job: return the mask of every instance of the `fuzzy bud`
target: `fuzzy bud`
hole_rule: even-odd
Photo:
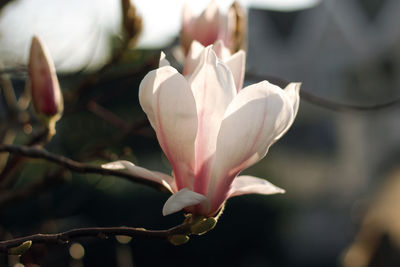
[[[34,36],[31,43],[29,61],[29,75],[31,86],[32,101],[36,113],[39,119],[49,128],[54,128],[54,124],[61,116],[63,109],[63,99],[55,69],[54,64],[46,47],[38,37]]]
[[[8,254],[13,255],[21,255],[25,253],[31,246],[33,241],[29,240],[24,242],[23,243],[16,247],[11,248],[8,250]]]

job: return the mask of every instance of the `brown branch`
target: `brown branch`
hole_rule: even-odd
[[[88,110],[90,111],[110,124],[117,128],[121,129],[125,131],[129,131],[132,127],[131,125],[112,112],[106,109],[94,101],[89,101],[88,105],[87,106]]]
[[[0,74],[0,83],[4,97],[5,102],[9,110],[12,114],[16,114],[19,110],[18,109],[17,100],[13,86],[11,82],[11,80],[8,74],[4,73],[5,74]],[[2,63],[0,61],[0,71],[4,68]]]
[[[147,230],[143,228],[123,227],[105,227],[83,228],[75,229],[60,233],[52,234],[36,234],[19,238],[3,241],[0,242],[0,252],[7,253],[9,249],[17,247],[27,241],[31,241],[33,244],[38,243],[45,243],[49,244],[66,243],[75,238],[84,237],[106,238],[110,236],[123,235],[134,237],[166,239],[175,235],[186,235],[190,234],[190,224],[184,223],[166,230]]]
[[[0,144],[0,152],[7,152],[16,154],[31,158],[37,158],[52,162],[70,170],[79,173],[91,173],[105,175],[109,175],[123,178],[130,181],[139,183],[147,185],[157,189],[161,191],[166,191],[166,189],[158,183],[136,176],[130,174],[126,172],[115,170],[105,169],[100,167],[84,164],[70,159],[63,156],[53,154],[42,148],[36,147],[28,147],[24,146],[12,145]]]
[[[380,103],[368,105],[362,105],[341,103],[317,96],[307,90],[301,89],[300,94],[301,98],[311,103],[321,107],[336,111],[342,111],[340,112],[351,111],[372,111],[379,110],[394,106],[400,104],[400,97],[393,99]],[[283,79],[277,77],[265,75],[261,75],[252,73],[246,73],[246,78],[253,80],[267,80],[273,82],[281,87],[285,87],[289,82]]]

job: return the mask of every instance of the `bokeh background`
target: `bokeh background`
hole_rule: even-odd
[[[325,267],[400,266],[400,175],[398,171],[400,150],[400,111],[396,99],[400,99],[400,29],[399,25],[400,1],[394,0],[240,1],[248,10],[248,47],[245,83],[250,84],[266,78],[282,86],[288,81],[301,81],[303,93],[299,111],[294,124],[287,134],[272,147],[265,159],[243,172],[267,179],[287,191],[285,195],[265,196],[242,196],[229,200],[224,213],[215,229],[203,236],[192,238],[188,244],[176,247],[164,241],[135,238],[128,240],[82,238],[75,241],[82,246],[61,245],[36,245],[21,258],[0,254],[0,266],[116,266],[120,267],[145,266],[234,266]],[[170,167],[138,103],[138,86],[145,74],[156,67],[160,50],[165,50],[168,59],[179,67],[173,56],[177,45],[183,1],[133,0],[142,19],[143,29],[136,48],[122,50],[124,36],[121,31],[121,2],[116,0],[81,1],[13,0],[3,2],[0,17],[0,59],[11,80],[18,96],[22,94],[27,73],[25,67],[32,34],[40,35],[47,44],[55,61],[66,102],[64,115],[57,125],[57,135],[45,146],[49,151],[91,164],[99,164],[118,159],[126,159],[149,169],[170,172]],[[6,239],[38,232],[58,232],[78,227],[101,226],[134,226],[152,229],[165,229],[183,222],[183,213],[162,217],[161,210],[168,195],[150,188],[113,177],[62,172],[66,178],[24,198],[7,201],[6,195],[20,190],[50,173],[58,173],[59,167],[40,160],[29,160],[20,165],[12,178],[16,181],[9,191],[0,191],[0,238]],[[23,145],[40,127],[34,120],[31,126],[15,124],[12,128],[3,93],[0,98],[1,141]],[[208,1],[188,1],[198,13],[207,5]],[[232,1],[217,1],[225,11]],[[383,109],[373,107],[390,102],[394,103]]]

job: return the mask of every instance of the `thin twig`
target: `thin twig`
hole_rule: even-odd
[[[333,101],[323,98],[317,96],[305,90],[301,90],[300,93],[301,98],[313,104],[329,109],[337,111],[373,111],[385,109],[391,107],[400,103],[400,98],[395,98],[385,102],[375,104],[367,105],[346,104]]]
[[[82,173],[91,173],[105,175],[109,175],[123,178],[130,181],[139,183],[147,185],[157,189],[161,191],[165,191],[165,188],[159,184],[159,183],[144,179],[144,178],[132,175],[126,172],[115,170],[105,169],[100,167],[88,165],[72,160],[63,156],[53,154],[42,148],[36,147],[28,147],[24,146],[12,145],[0,144],[0,152],[7,152],[16,154],[31,158],[36,158],[43,159],[55,163],[68,169],[75,172]]]
[[[400,104],[400,97],[393,99],[389,100],[385,102],[375,104],[367,105],[347,104],[334,101],[317,96],[304,89],[299,91],[301,98],[309,102],[318,106],[336,111],[340,111],[344,112],[349,111],[372,111],[384,109],[396,105]],[[289,82],[283,79],[277,77],[265,75],[261,75],[252,73],[246,73],[246,78],[253,80],[267,80],[276,84],[284,88]]]
[[[190,233],[190,225],[184,223],[177,226],[164,230],[147,230],[143,228],[123,227],[104,227],[82,228],[75,229],[60,233],[52,234],[36,234],[32,235],[0,242],[0,252],[7,253],[10,248],[14,248],[19,246],[26,241],[32,241],[33,244],[38,243],[62,243],[60,244],[67,243],[74,238],[85,237],[89,237],[106,238],[110,236],[124,235],[134,237],[166,239],[171,236],[176,235],[186,235]]]
[[[17,99],[15,94],[14,89],[9,76],[8,74],[1,74],[0,77],[0,82],[2,89],[2,90],[4,97],[5,102],[10,112],[15,113],[19,112],[18,111]],[[3,68],[3,65],[0,61],[0,72]]]
[[[89,101],[88,105],[87,106],[89,111],[90,111],[110,124],[116,127],[125,131],[129,131],[131,129],[131,125],[122,119],[114,113],[107,109],[106,109],[94,101]]]
[[[12,184],[16,181],[12,179],[12,176],[18,168],[18,166],[25,160],[20,155],[16,155],[16,156],[10,158],[4,168],[0,173],[0,189],[9,188]],[[46,128],[30,139],[27,145],[28,146],[33,146],[40,145],[40,146],[47,142],[49,137],[49,130]]]

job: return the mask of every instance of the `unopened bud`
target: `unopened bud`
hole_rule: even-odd
[[[63,99],[53,62],[47,49],[38,37],[34,36],[31,44],[29,62],[29,74],[31,86],[32,100],[35,111],[38,117],[51,131],[54,130],[55,123],[61,116],[63,109]]]
[[[19,246],[11,248],[8,250],[8,254],[13,255],[21,255],[25,253],[31,246],[32,245],[32,241],[30,240],[28,241],[26,241],[19,245]]]

